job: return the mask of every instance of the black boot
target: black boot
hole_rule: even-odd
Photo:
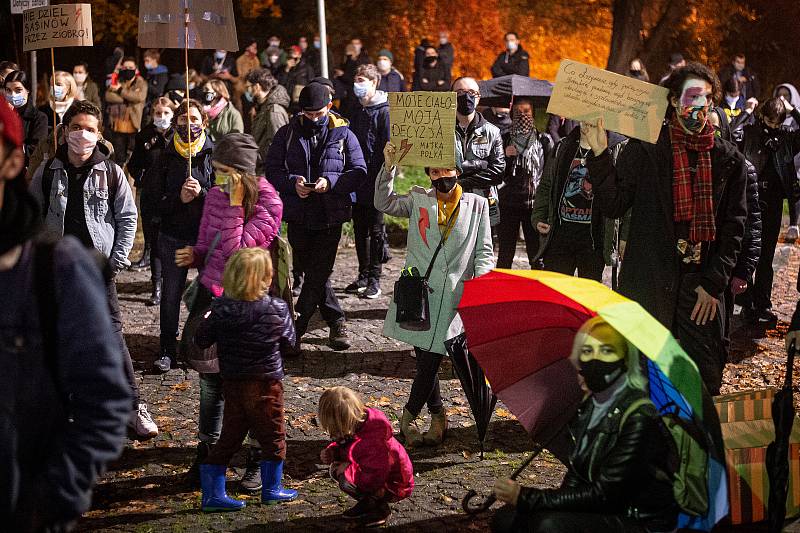
[[[200,475],[199,468],[200,464],[204,463],[210,452],[213,443],[206,441],[200,441],[197,446],[195,459],[187,472],[186,477],[188,483],[193,486],[200,486]]]
[[[129,268],[131,270],[144,270],[150,267],[150,254],[151,252],[149,243],[145,243],[142,254],[139,260],[132,264]]]
[[[261,454],[261,450],[251,446],[248,449],[246,467],[244,474],[242,476],[240,483],[240,489],[244,492],[256,492],[261,490],[262,484],[260,468]]]
[[[152,292],[151,296],[145,303],[146,306],[156,306],[160,304],[161,299],[162,287],[162,283],[161,279],[152,281]]]

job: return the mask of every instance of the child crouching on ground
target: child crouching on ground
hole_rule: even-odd
[[[374,527],[385,523],[392,512],[387,503],[400,501],[410,495],[414,487],[413,468],[405,449],[393,436],[391,424],[380,410],[366,407],[354,391],[345,387],[334,387],[325,391],[320,398],[318,420],[323,430],[329,433],[334,442],[321,451],[320,458],[324,464],[330,464],[330,476],[336,480],[343,491],[357,500],[357,504],[342,514],[346,517],[362,519],[366,527]]]
[[[285,432],[282,379],[283,375],[282,351],[294,347],[295,332],[286,302],[267,294],[272,278],[272,265],[269,252],[261,248],[247,248],[237,252],[228,260],[223,277],[224,295],[213,301],[208,317],[196,330],[195,344],[206,349],[216,342],[225,403],[221,436],[200,468],[203,511],[229,511],[244,508],[244,502],[228,497],[225,488],[225,475],[229,461],[240,448],[247,432],[251,431],[261,446],[262,503],[270,504],[296,499],[297,491],[283,488],[281,484],[285,452]]]

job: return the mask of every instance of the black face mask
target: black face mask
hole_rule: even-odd
[[[425,57],[423,61],[423,62],[426,67],[430,67],[434,65],[438,59],[437,57],[432,56],[430,57]]]
[[[119,80],[125,82],[129,81],[133,79],[135,75],[135,70],[129,69],[124,69],[119,71],[118,76]]]
[[[456,186],[457,182],[457,176],[451,176],[437,179],[432,181],[433,187],[438,191],[442,193],[448,193]]]
[[[612,363],[594,359],[587,361],[580,361],[580,368],[579,372],[583,377],[587,387],[594,393],[599,393],[609,388],[625,371],[625,362],[621,360]]]
[[[467,116],[475,112],[476,106],[476,97],[473,95],[468,93],[464,93],[457,96],[457,112],[463,116]]]

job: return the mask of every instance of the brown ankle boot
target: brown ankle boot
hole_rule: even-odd
[[[417,447],[423,444],[423,438],[416,427],[415,421],[416,417],[406,409],[404,408],[403,414],[401,419],[400,426],[401,432],[404,438],[406,447],[412,448]]]
[[[431,424],[429,430],[423,434],[423,439],[425,444],[431,446],[436,446],[441,444],[444,440],[448,425],[446,414],[443,410],[441,413],[431,415]]]

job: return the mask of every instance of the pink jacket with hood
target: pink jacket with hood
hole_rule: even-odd
[[[263,177],[259,177],[259,193],[252,217],[245,222],[243,206],[230,206],[230,196],[216,185],[208,192],[205,202],[197,242],[194,248],[194,266],[201,268],[200,282],[218,298],[223,292],[222,281],[226,262],[238,249],[257,247],[268,248],[280,231],[283,205],[274,187]],[[221,235],[219,239],[204,267],[202,267],[217,234]]]
[[[372,408],[366,408],[367,416],[352,439],[343,444],[335,442],[328,446],[336,461],[344,461],[350,463],[344,473],[345,478],[361,492],[367,494],[374,494],[382,488],[394,496],[393,500],[398,501],[411,496],[414,486],[413,466],[405,448],[394,438],[391,425],[382,411]]]

